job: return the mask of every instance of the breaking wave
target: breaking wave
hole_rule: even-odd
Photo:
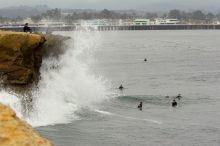
[[[73,120],[79,118],[73,113],[81,107],[92,107],[97,103],[109,97],[110,93],[110,87],[108,81],[104,79],[100,76],[95,74],[90,71],[90,65],[93,60],[93,54],[98,47],[100,40],[98,32],[67,32],[71,39],[67,41],[67,48],[65,48],[65,53],[58,58],[48,58],[44,59],[42,64],[41,71],[41,79],[37,87],[32,91],[33,101],[33,108],[28,117],[25,117],[22,113],[21,102],[23,102],[18,96],[9,93],[5,91],[0,91],[0,102],[11,106],[15,110],[18,115],[28,121],[31,125],[36,126],[44,126],[54,124],[71,122]]]

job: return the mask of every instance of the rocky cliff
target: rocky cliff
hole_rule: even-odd
[[[21,94],[21,102],[23,114],[27,116],[32,109],[33,102],[31,92],[31,86],[33,83],[37,83],[40,76],[40,72],[39,72],[43,58],[52,57],[58,58],[65,50],[64,43],[65,39],[66,40],[70,38],[56,35],[49,35],[35,34],[19,32],[12,32],[0,31],[0,90],[2,90],[1,86],[2,87],[15,91],[15,93]],[[0,103],[0,146],[51,146],[50,142],[45,139],[40,137],[27,123],[19,119],[14,112],[9,107],[5,106]]]
[[[43,138],[29,125],[24,121],[20,120],[16,115],[14,111],[10,108],[0,103],[0,146],[52,146],[52,144],[47,140]]]
[[[44,36],[36,34],[25,33],[19,32],[8,32],[0,31],[0,77],[2,82],[6,85],[27,85],[33,83],[38,77],[39,73],[39,69],[41,65],[43,52],[43,45],[46,40]]]

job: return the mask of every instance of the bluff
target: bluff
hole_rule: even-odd
[[[65,45],[64,41],[70,38],[57,35],[46,35],[29,33],[17,32],[12,32],[0,31],[0,90],[2,90],[1,87],[7,88],[23,95],[23,93],[27,93],[28,97],[24,96],[21,97],[23,112],[23,114],[28,114],[32,109],[33,102],[31,94],[31,85],[36,82],[36,86],[40,77],[40,73],[39,71],[42,63],[42,59],[45,59],[49,57],[59,58],[59,56],[65,52]],[[9,107],[5,106],[0,103],[0,146],[51,146],[50,142],[46,139],[42,138],[25,122],[19,119],[14,112]]]
[[[46,40],[44,36],[43,35],[26,33],[20,32],[12,32],[0,31],[0,78],[3,84],[6,85],[18,86],[31,84],[32,83],[39,77],[39,69],[41,65],[43,52],[44,48],[42,47]]]
[[[0,103],[0,146],[52,146],[52,145],[48,140],[43,138],[29,125],[24,121],[23,121],[17,117],[14,111],[10,108]]]

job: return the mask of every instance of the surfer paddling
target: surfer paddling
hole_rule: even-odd
[[[123,90],[124,88],[122,84],[121,84],[118,89]]]
[[[138,106],[138,109],[142,111],[142,109],[143,103],[141,101]]]
[[[178,94],[176,97],[176,99],[180,100],[182,98],[181,94]]]
[[[177,103],[175,99],[172,101],[172,107],[176,107],[177,105]]]

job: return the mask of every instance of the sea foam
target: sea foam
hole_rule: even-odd
[[[89,66],[93,60],[93,52],[96,51],[97,46],[100,42],[100,40],[98,32],[82,32],[68,32],[68,35],[72,37],[67,43],[68,48],[65,48],[65,53],[58,58],[47,58],[43,60],[42,66],[40,71],[41,73],[41,79],[37,87],[32,91],[33,99],[34,103],[32,111],[29,116],[24,118],[33,126],[44,126],[53,124],[64,123],[68,123],[77,118],[77,117],[74,113],[78,108],[82,107],[91,106],[95,103],[99,102],[108,97],[109,93],[107,85],[107,81],[98,75],[94,75],[91,71]],[[16,95],[10,94],[5,91],[1,91],[0,96],[0,102],[5,103],[11,106],[15,110],[18,115],[22,117],[21,101]]]

